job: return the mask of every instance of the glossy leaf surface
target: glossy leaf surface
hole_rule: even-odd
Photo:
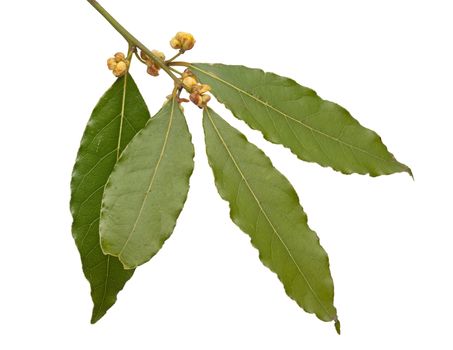
[[[401,172],[411,173],[409,168],[395,159],[376,133],[362,126],[343,108],[336,104],[322,99],[312,90],[302,86],[293,80],[257,69],[253,69],[242,66],[197,63],[189,67],[202,82],[211,85],[213,94],[237,117],[245,121],[250,127],[261,131],[267,140],[286,146],[302,160],[315,162],[325,167],[329,167],[346,174],[356,173],[376,176]]]
[[[178,103],[173,98],[161,109],[133,139],[122,154],[111,175],[106,186],[102,205],[100,225],[101,245],[104,253],[119,257],[125,268],[133,268],[151,259],[159,250],[165,241],[171,234],[185,202],[189,188],[189,179],[193,169],[194,149],[184,116]]]
[[[100,247],[99,234],[99,219],[103,190],[109,176],[122,150],[137,132],[142,129],[150,117],[147,107],[131,75],[118,79],[104,95],[94,109],[84,132],[73,171],[71,185],[71,201],[70,205],[73,218],[72,233],[81,256],[84,274],[90,283],[93,303],[92,324],[100,319],[115,302],[118,293],[133,274],[133,270],[124,270],[122,265],[117,258],[104,255]]]
[[[274,168],[268,157],[259,149],[248,141],[242,134],[227,123],[211,109],[205,109],[203,121],[208,159],[214,173],[216,186],[222,198],[230,203],[230,215],[235,224],[251,237],[251,242],[258,250],[261,261],[277,275],[283,284],[287,294],[293,299],[306,311],[314,314],[323,321],[335,321],[339,332],[336,309],[333,304],[334,293],[333,282],[330,274],[328,256],[320,244],[316,233],[309,228],[306,215],[300,205],[297,194],[286,178]]]

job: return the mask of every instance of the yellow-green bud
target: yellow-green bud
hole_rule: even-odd
[[[183,79],[187,77],[195,77],[195,76],[191,70],[189,69],[185,69],[183,72],[182,77]]]
[[[124,54],[125,53],[119,52],[117,52],[114,56],[115,59],[117,63],[121,62],[122,61],[126,58]]]
[[[200,93],[198,94],[203,94],[211,90],[211,87],[209,85],[205,84],[198,84],[195,86],[193,86],[192,91],[195,92]]]
[[[201,94],[203,94],[210,91],[211,89],[211,87],[209,85],[205,84],[201,84],[198,91]]]
[[[190,76],[183,78],[183,83],[186,88],[190,91],[192,91],[193,87],[197,85],[197,82],[195,78],[191,76]]]
[[[107,60],[107,65],[109,70],[113,70],[116,67],[117,63],[115,59],[115,58],[112,57]]]
[[[194,47],[195,41],[195,40],[192,34],[184,32],[178,32],[175,36],[175,37],[171,39],[170,44],[172,48],[177,49],[181,49],[182,51],[186,51],[191,49]]]
[[[193,48],[195,43],[195,40],[189,40],[182,43],[182,49],[185,51],[189,50]]]
[[[152,53],[156,56],[161,60],[164,61],[165,59],[165,54],[162,52],[158,50],[152,50]]]
[[[178,39],[174,38],[172,38],[170,42],[170,46],[174,49],[181,49],[182,45],[180,41]]]
[[[185,51],[193,48],[195,43],[195,40],[192,34],[184,32],[178,32],[175,37],[181,44],[181,49]]]
[[[113,70],[113,74],[117,77],[121,77],[122,76],[126,73],[128,66],[126,62],[125,61],[121,61],[119,62],[118,62]]]
[[[209,101],[210,101],[211,97],[210,95],[202,95],[202,102],[203,106],[206,106]]]

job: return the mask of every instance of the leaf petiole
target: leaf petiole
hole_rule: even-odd
[[[180,66],[187,67],[191,66],[191,64],[187,62],[181,61],[173,61],[175,62],[171,61],[173,62],[168,62],[168,66]]]

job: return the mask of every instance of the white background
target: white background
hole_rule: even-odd
[[[196,48],[186,55],[188,61],[239,63],[289,76],[317,91],[322,97],[343,104],[362,124],[378,132],[396,157],[413,168],[415,182],[406,173],[377,178],[356,175],[348,176],[301,161],[281,146],[269,144],[217,104],[211,105],[271,157],[275,166],[291,180],[309,217],[310,226],[316,230],[330,258],[343,334],[337,336],[331,323],[325,323],[302,311],[287,297],[275,275],[262,266],[247,236],[229,221],[228,205],[218,197],[205,156],[199,111],[194,106],[185,106],[196,149],[196,165],[188,200],[173,235],[152,262],[139,268],[107,316],[95,325],[90,325],[91,301],[77,251],[70,232],[69,185],[72,167],[85,124],[96,102],[114,80],[104,61],[116,51],[127,49],[123,40],[86,1],[2,1],[0,11],[0,99],[1,103],[0,242],[0,349],[379,349],[452,349],[453,281],[452,177],[453,15],[450,1],[184,1],[121,1],[105,0],[101,3],[129,29],[151,47],[171,53],[168,42],[177,30],[190,31],[197,37]],[[171,89],[171,80],[163,74],[158,80],[146,75],[137,62],[131,69],[153,113],[157,110]]]

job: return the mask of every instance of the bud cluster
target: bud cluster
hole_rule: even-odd
[[[192,34],[184,32],[179,32],[171,39],[170,44],[173,49],[178,49],[182,51],[183,52],[189,50],[193,48],[195,43],[195,40]]]
[[[113,74],[117,77],[120,77],[124,75],[127,71],[129,67],[130,62],[126,58],[126,57],[123,52],[118,52],[112,57],[107,60],[107,65],[109,70],[111,70]]]
[[[206,107],[207,104],[211,99],[210,95],[205,94],[210,91],[211,87],[206,84],[202,84],[198,82],[194,74],[187,68],[183,73],[182,77],[182,81],[185,89],[190,93],[190,100],[196,105],[200,108]]]
[[[141,51],[140,55],[141,57],[145,62],[148,68],[147,69],[147,73],[153,76],[158,76],[159,74],[160,66],[151,58],[142,51]],[[165,54],[160,51],[156,50],[152,50],[152,53],[156,56],[161,60],[164,61],[165,59]]]

